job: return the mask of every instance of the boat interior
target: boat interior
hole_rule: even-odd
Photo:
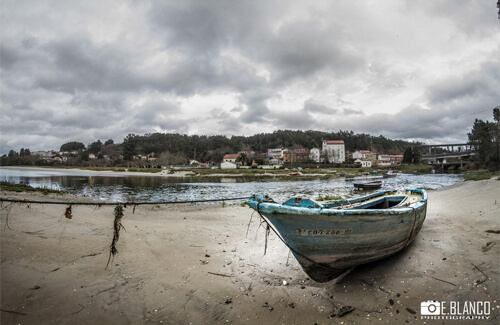
[[[409,206],[418,202],[422,199],[422,194],[417,192],[407,191],[401,192],[382,192],[373,194],[365,197],[352,199],[353,200],[338,200],[324,203],[320,203],[314,200],[298,198],[290,199],[282,205],[312,208],[337,209],[388,209]]]

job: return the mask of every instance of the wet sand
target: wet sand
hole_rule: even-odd
[[[127,207],[122,221],[124,228],[117,244],[118,253],[105,271],[113,234],[113,207],[72,206],[73,219],[64,218],[65,205],[9,204],[3,203],[1,211],[1,324],[305,324],[368,324],[373,322],[391,324],[495,324],[499,323],[500,221],[500,181],[499,180],[469,181],[429,193],[427,218],[421,231],[412,245],[393,257],[359,267],[339,281],[320,284],[308,279],[283,243],[273,234],[269,235],[267,252],[264,256],[265,231],[257,217],[250,208],[237,205],[185,205],[151,206]],[[421,320],[420,303],[427,300],[450,301],[488,301],[492,307],[488,321]],[[1,192],[1,197],[76,200],[73,196],[16,194],[11,192]],[[338,316],[339,308],[350,306],[355,309],[342,317]]]

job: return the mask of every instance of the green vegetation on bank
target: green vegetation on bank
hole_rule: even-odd
[[[39,192],[45,195],[52,193],[58,194],[62,194],[63,192],[56,190],[44,188],[35,188],[28,185],[20,184],[15,184],[7,182],[0,182],[0,190],[4,191],[19,192]]]
[[[158,173],[162,171],[162,169],[158,168],[128,168],[125,170],[122,168],[121,167],[122,171],[135,172],[143,172],[154,173]]]
[[[471,180],[477,181],[487,179],[489,179],[496,176],[497,180],[500,176],[500,172],[498,171],[494,172],[487,170],[471,170],[465,172],[465,179],[466,181]]]
[[[396,170],[401,171],[404,173],[431,173],[434,168],[435,170],[436,166],[425,164],[406,164],[399,166]]]

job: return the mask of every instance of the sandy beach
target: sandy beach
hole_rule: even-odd
[[[365,324],[374,323],[397,324],[499,324],[500,218],[500,180],[491,180],[469,181],[429,193],[427,219],[413,244],[398,254],[387,259],[359,267],[338,281],[321,284],[308,279],[284,244],[271,232],[265,256],[265,230],[250,208],[238,205],[172,205],[128,207],[124,209],[123,226],[117,246],[118,253],[106,269],[113,232],[113,207],[72,206],[72,220],[63,216],[66,205],[17,204],[3,203],[1,210],[1,324]],[[465,320],[421,320],[421,302],[429,300],[443,301],[447,303],[471,301],[489,302],[491,309],[487,319]],[[82,199],[70,196],[0,192],[2,198],[13,198],[69,201]],[[348,306],[354,307],[353,311],[339,318],[339,309]]]
[[[197,173],[190,171],[175,171],[171,174],[169,170],[162,170],[158,173],[148,172],[129,171],[127,170],[123,171],[101,170],[83,169],[75,167],[76,168],[64,168],[42,167],[29,167],[21,166],[23,167],[16,166],[14,167],[4,166],[0,168],[7,169],[11,169],[18,170],[20,169],[28,171],[49,172],[55,172],[59,174],[66,174],[70,175],[75,174],[86,174],[100,176],[131,176],[156,177],[160,176],[167,177],[179,177],[192,176]]]

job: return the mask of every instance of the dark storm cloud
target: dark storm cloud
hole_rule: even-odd
[[[418,8],[426,13],[440,18],[449,20],[454,24],[459,27],[461,32],[469,36],[476,35],[483,36],[494,30],[498,30],[496,26],[498,23],[495,19],[498,11],[495,2],[491,1],[487,3],[483,3],[472,0],[463,0],[461,1],[454,1],[450,6],[450,3],[446,1],[437,1],[423,2],[407,1],[407,5],[412,9]]]
[[[101,45],[94,42],[85,35],[72,35],[72,37],[39,45],[27,52],[22,47],[5,49],[7,53],[7,65],[12,66],[16,61],[9,58],[23,58],[23,67],[19,66],[17,72],[30,70],[31,80],[34,86],[53,91],[69,93],[73,94],[78,91],[121,92],[138,92],[144,90],[155,90],[173,93],[179,95],[190,95],[196,93],[209,93],[218,89],[230,89],[245,90],[262,83],[262,78],[255,76],[255,72],[251,68],[236,62],[230,58],[214,57],[193,58],[188,56],[177,57],[168,62],[158,64],[153,67],[144,67],[144,55],[137,49],[133,49],[129,46],[112,44]],[[43,63],[43,68],[28,69]]]
[[[139,125],[160,126],[162,129],[169,130],[175,129],[175,125],[180,125],[180,123],[175,122],[179,117],[178,115],[181,111],[177,103],[166,101],[156,98],[152,99],[142,105],[133,108],[133,114],[134,122]]]
[[[259,15],[252,15],[256,10],[255,4],[251,2],[219,1],[202,2],[196,1],[166,1],[161,3],[155,3],[149,13],[153,23],[159,28],[154,30],[159,32],[164,38],[167,47],[182,51],[186,51],[198,56],[217,55],[220,49],[228,46],[239,38],[245,31],[245,27],[251,27],[252,23],[249,17],[254,16],[259,20]]]
[[[340,123],[333,123],[333,128],[354,130],[355,132],[368,133],[374,135],[383,135],[389,138],[396,139],[415,139],[421,141],[430,140],[436,142],[445,143],[445,141],[460,142],[466,141],[467,132],[470,132],[473,122],[476,117],[491,119],[493,107],[485,112],[479,111],[472,115],[469,110],[463,108],[459,109],[427,109],[414,105],[405,108],[400,112],[394,115],[382,113],[373,114],[369,116],[357,116],[356,119],[348,119],[344,120]]]
[[[255,31],[256,21],[251,19],[252,13],[259,19],[257,3],[250,2],[246,3],[230,1],[201,2],[197,1],[173,1],[161,3],[157,3],[151,8],[150,13],[152,30],[162,36],[165,50],[174,54],[173,66],[165,71],[163,82],[163,86],[181,95],[188,95],[197,92],[208,92],[220,89],[230,89],[243,92],[266,83],[263,78],[257,76],[255,68],[245,63],[235,61],[231,56],[223,51],[239,47],[250,31]],[[246,51],[240,49],[236,52],[247,55]]]
[[[254,71],[250,67],[240,64],[229,58],[213,57],[215,58],[188,58],[180,59],[159,75],[154,76],[148,83],[150,87],[156,89],[173,93],[177,95],[186,96],[192,95],[197,93],[206,94],[222,89],[227,89],[239,91],[245,91],[259,86],[264,82],[262,78],[255,75]]]
[[[304,102],[303,107],[298,110],[292,110],[282,113],[274,113],[273,116],[275,124],[281,128],[300,129],[316,129],[321,127],[323,121],[332,121],[338,110],[317,102],[310,98]]]
[[[244,110],[241,114],[239,118],[241,122],[248,123],[261,123],[267,121],[271,118],[271,111],[268,106],[267,101],[268,99],[272,98],[275,94],[272,89],[264,88],[262,89],[258,89],[250,90],[240,96],[240,100],[241,104],[245,106]]]
[[[219,108],[215,108],[210,111],[210,118],[216,121],[217,124],[232,133],[236,135],[240,129],[241,131],[242,125],[239,120],[224,110]],[[217,130],[212,130],[210,134],[219,134]],[[243,110],[237,109],[233,109],[232,112],[240,112]]]
[[[279,83],[289,82],[296,78],[306,78],[326,69],[333,76],[340,77],[347,74],[354,73],[363,67],[364,61],[355,50],[339,40],[334,30],[319,27],[315,25],[310,21],[298,21],[300,22],[287,23],[280,27],[276,33],[269,36],[265,49],[261,55],[260,59],[268,61],[273,70],[276,74],[276,81]]]
[[[296,111],[291,111],[284,113],[274,114],[275,119],[274,120],[275,125],[282,129],[315,129],[319,125],[315,118],[309,113],[303,109]]]
[[[73,93],[80,91],[96,91],[105,92],[109,91],[132,90],[137,89],[141,84],[135,74],[129,70],[135,66],[132,53],[122,51],[116,44],[98,45],[90,39],[88,35],[77,34],[64,39],[46,42],[30,40],[30,46],[26,46],[26,40],[10,43],[8,48],[2,49],[2,68],[6,76],[5,80],[18,79],[20,74],[26,78],[25,87],[42,88],[51,91]],[[4,62],[4,53],[7,53],[7,63]]]
[[[304,105],[303,110],[307,112],[316,113],[320,113],[329,114],[337,112],[337,110],[333,108],[331,108],[323,104],[318,103],[313,100],[314,99],[309,99],[304,102]]]
[[[228,57],[223,55],[224,49],[234,49],[251,62],[258,62],[271,72],[271,84],[282,85],[287,84],[297,78],[305,78],[326,69],[332,76],[340,76],[357,71],[364,66],[364,61],[353,48],[343,43],[344,37],[331,28],[322,28],[317,26],[310,20],[286,22],[276,29],[275,25],[287,11],[287,3],[279,2],[273,4],[258,2],[246,2],[220,1],[205,3],[184,1],[164,4],[153,8],[150,13],[154,23],[153,29],[165,37],[165,48],[174,50],[179,56],[188,58],[191,70],[179,74],[191,79],[190,85],[201,84],[206,87],[220,86],[245,91],[251,87],[265,84],[264,80],[255,77],[255,71],[242,65],[237,71]],[[176,78],[183,84],[184,79]],[[201,65],[201,69],[196,68]]]
[[[364,115],[364,113],[360,110],[345,108],[344,107],[343,112],[346,115]]]
[[[498,58],[494,58],[493,61],[485,62],[476,70],[470,72],[459,77],[449,77],[444,79],[429,87],[427,91],[430,104],[445,105],[456,105],[461,101],[468,101],[487,98],[491,99],[490,106],[500,102],[500,71]]]
[[[239,118],[241,122],[246,123],[260,123],[269,121],[270,116],[271,112],[267,105],[263,103],[255,103],[252,105],[247,107],[242,113]]]
[[[85,35],[73,35],[69,38],[44,44],[40,49],[44,54],[52,59],[48,62],[52,68],[35,75],[37,85],[42,88],[72,93],[78,90],[82,91],[128,91],[140,89],[141,83],[138,76],[132,70],[137,67],[138,62],[134,60],[135,53],[129,49],[125,51],[115,44],[98,45]]]
[[[17,54],[15,50],[6,44],[0,44],[0,56],[1,58],[0,63],[0,67],[4,70],[8,70],[13,67],[13,65],[17,62],[18,58]]]

